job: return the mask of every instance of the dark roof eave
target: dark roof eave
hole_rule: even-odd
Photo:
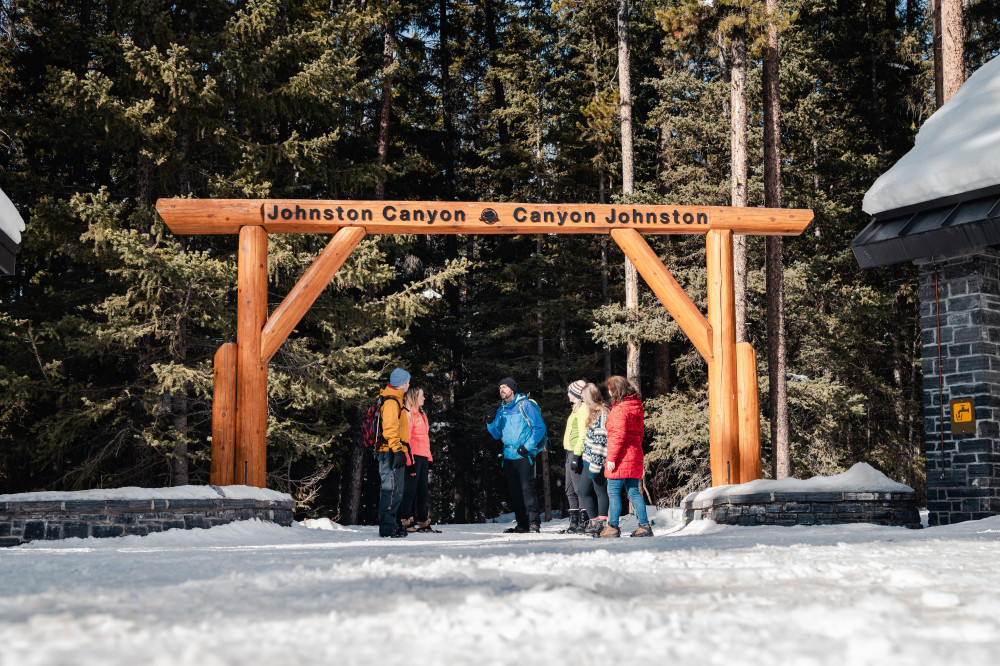
[[[15,258],[20,249],[20,245],[11,239],[4,231],[0,230],[0,274],[7,275],[13,275],[15,267]]]

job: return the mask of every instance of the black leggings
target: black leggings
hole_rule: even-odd
[[[604,476],[603,469],[597,473],[591,472],[588,467],[581,476],[577,490],[580,500],[590,519],[594,519],[600,516],[608,516],[609,498],[607,486],[607,480]]]
[[[429,494],[428,475],[429,467],[428,458],[424,456],[413,455],[414,464],[406,468],[404,478],[404,492],[400,507],[400,518],[415,518],[417,522],[425,522],[428,518],[428,502]],[[414,515],[414,506],[417,511]]]

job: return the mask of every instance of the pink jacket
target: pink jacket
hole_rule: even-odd
[[[409,445],[412,455],[418,455],[426,457],[428,461],[432,461],[429,437],[429,426],[426,414],[414,408],[410,415]]]
[[[614,471],[605,470],[606,479],[642,478],[644,471],[644,457],[642,446],[644,431],[644,414],[642,404],[637,395],[626,396],[618,405],[612,406],[606,422],[607,440],[607,461],[616,463]]]

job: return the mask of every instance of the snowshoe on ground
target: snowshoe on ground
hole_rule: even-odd
[[[598,537],[600,534],[605,524],[605,520],[600,519],[589,520],[584,532],[584,535],[594,537]]]
[[[630,536],[633,537],[649,537],[653,536],[651,525],[639,525],[637,529],[632,532]]]
[[[411,518],[402,519],[401,524],[406,531],[411,533],[417,531],[417,526],[415,522],[415,519],[411,517]]]
[[[397,525],[395,530],[389,534],[384,534],[380,533],[379,537],[386,538],[399,538],[408,536],[408,531],[400,525]]]
[[[421,533],[441,533],[441,531],[431,528],[431,522],[428,518],[428,520],[417,523],[415,531]]]
[[[601,538],[615,538],[620,537],[620,528],[607,524],[603,529],[598,536]]]
[[[528,532],[528,528],[518,525],[510,528],[505,529],[502,533],[509,533],[522,534]]]
[[[533,533],[540,533],[540,525],[537,523],[531,523],[528,528],[528,532]]]

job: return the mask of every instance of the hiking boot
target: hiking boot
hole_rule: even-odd
[[[579,513],[579,519],[576,526],[570,528],[569,532],[576,534],[583,534],[585,533],[589,523],[589,517],[586,510],[581,509]]]
[[[630,536],[633,537],[649,537],[653,536],[651,525],[639,525],[637,529],[632,532]]]
[[[410,517],[402,520],[400,525],[408,532],[414,532],[418,529],[414,518]]]
[[[399,538],[408,536],[407,530],[401,526],[396,526],[396,528],[393,532],[388,534],[384,534],[380,532],[379,536],[383,538]]]
[[[604,526],[603,530],[597,536],[601,538],[606,538],[611,537],[615,538],[620,537],[620,531],[619,527],[613,526],[609,524]]]
[[[428,518],[428,520],[420,522],[416,524],[416,531],[420,533],[440,533],[440,531],[432,528],[431,526],[431,522]]]
[[[600,519],[594,519],[589,521],[585,529],[584,534],[587,536],[598,537],[600,534],[605,524],[605,521]]]
[[[580,530],[581,522],[581,511],[570,509],[569,511],[570,522],[567,528],[559,531],[560,534],[571,533],[575,533]]]
[[[531,523],[528,528],[528,532],[533,533],[540,533],[540,525],[537,523]]]
[[[522,534],[528,532],[528,528],[524,527],[520,525],[516,525],[516,526],[503,530],[503,533],[511,533]]]

